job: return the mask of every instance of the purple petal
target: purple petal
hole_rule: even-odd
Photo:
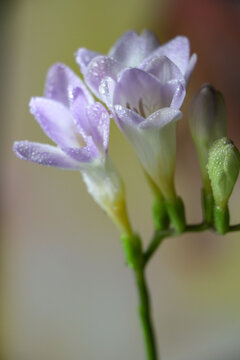
[[[106,104],[110,111],[113,111],[113,96],[116,84],[116,81],[109,77],[105,77],[101,82],[99,88],[99,93],[101,94],[101,98],[104,103]]]
[[[72,100],[73,94],[73,89],[76,87],[80,87],[84,93],[89,102],[92,103],[93,99],[91,95],[84,84],[78,76],[69,68],[65,65],[60,63],[56,63],[58,64],[53,65],[48,72],[46,81],[45,90],[45,97],[59,102],[68,107],[70,106]]]
[[[160,45],[157,39],[153,33],[146,30],[140,35],[134,31],[129,31],[124,34],[110,50],[109,55],[114,58],[121,63],[128,67],[135,67],[139,65],[146,57],[150,55],[152,51],[156,49]]]
[[[162,108],[150,116],[144,121],[139,124],[139,129],[148,129],[153,128],[160,129],[165,126],[169,124],[171,122],[179,120],[182,116],[182,114],[180,110],[169,108]]]
[[[92,51],[85,48],[79,48],[75,54],[77,64],[79,65],[81,70],[82,74],[85,74],[86,70],[86,69],[88,65],[94,57],[96,57],[101,54],[97,53],[99,52]]]
[[[86,136],[84,139],[86,143],[85,147],[79,148],[62,148],[63,151],[69,156],[73,159],[82,163],[89,163],[96,159],[101,157],[102,155],[99,151],[95,145],[91,136]]]
[[[109,114],[103,105],[99,103],[95,103],[91,105],[88,105],[85,97],[80,88],[76,88],[74,92],[74,99],[71,110],[79,130],[83,136],[85,141],[87,136],[91,136],[95,144],[99,149],[100,151],[107,150],[108,146],[109,128],[110,122],[110,118]]]
[[[86,109],[88,105],[88,101],[84,93],[81,88],[75,88],[73,94],[73,101],[71,107],[71,112],[73,116],[74,120],[75,123],[81,133],[85,136],[90,134],[90,129],[88,121],[86,114]]]
[[[144,121],[144,118],[134,111],[126,108],[120,105],[116,105],[114,108],[115,112],[114,110],[116,116],[114,118],[120,128],[124,133],[124,130],[125,126],[134,127],[138,127],[139,124]]]
[[[114,59],[110,57],[104,56],[98,56],[98,57],[92,60],[87,69],[85,76],[85,80],[90,89],[92,90],[95,95],[99,97],[100,96],[99,91],[99,87],[101,82],[104,78],[109,77],[115,80],[117,79],[117,76],[124,68],[119,62]]]
[[[109,134],[110,118],[109,114],[105,108],[101,103],[95,103],[87,108],[87,116],[89,123],[89,124],[91,131],[91,135],[95,144],[99,149],[99,150],[103,149],[107,152],[109,139]]]
[[[127,69],[122,75],[115,88],[114,92],[113,101],[114,105],[121,105],[127,108],[134,110],[144,118],[146,118],[153,113],[161,108],[170,106],[175,92],[176,85],[170,84],[161,84],[155,77],[150,74],[138,69]]]
[[[77,131],[73,118],[69,110],[65,106],[58,102],[49,99],[37,97],[31,99],[30,104],[30,110],[46,134],[50,138],[57,144],[61,147],[80,147],[84,145],[83,140],[81,136]]]
[[[190,79],[192,73],[195,67],[197,60],[197,55],[195,54],[193,54],[190,59],[185,75],[185,79],[186,83],[188,83]]]
[[[43,166],[49,166],[72,170],[79,170],[80,164],[69,157],[63,151],[57,147],[45,144],[36,143],[27,141],[21,141],[19,142],[15,142],[13,148],[14,151],[19,158],[36,163]]]
[[[183,36],[178,36],[176,37],[165,44],[161,46],[157,49],[151,54],[151,57],[161,56],[165,56],[169,58],[174,64],[176,64],[181,71],[184,76],[188,66],[188,65],[190,54],[190,46],[188,38],[187,38]],[[149,57],[146,61],[147,62],[149,61]]]
[[[169,93],[171,94],[172,100],[170,106],[172,108],[178,109],[181,107],[184,100],[186,94],[186,90],[185,87],[182,82],[177,81],[173,80],[174,81],[171,81],[165,85],[165,88],[168,88]]]
[[[157,56],[159,57],[154,57],[149,59],[148,61],[144,63],[143,70],[153,75],[157,78],[158,78],[160,82],[164,84],[169,81],[175,79],[176,79],[185,83],[184,78],[181,72],[177,66],[168,58],[165,56]]]

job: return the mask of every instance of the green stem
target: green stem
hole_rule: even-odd
[[[139,313],[142,325],[145,342],[147,357],[148,360],[158,360],[157,353],[156,344],[153,327],[151,317],[151,313],[150,300],[148,291],[144,274],[144,270],[145,269],[141,268],[135,271],[135,278],[139,296]]]
[[[240,231],[240,224],[235,224],[237,225],[233,225],[229,226],[228,232],[229,230],[229,232]]]
[[[162,231],[157,231],[155,232],[151,241],[149,245],[144,254],[143,258],[144,266],[146,265],[149,260],[155,252],[159,246],[165,238],[173,236],[175,233],[176,232],[172,229],[168,229],[170,230]]]
[[[179,236],[179,233],[177,232],[173,229],[168,229],[170,230],[162,231],[156,231],[154,234],[152,239],[143,256],[144,265],[145,267],[149,260],[155,252],[164,239],[168,237]],[[200,224],[187,225],[184,232],[199,232],[204,231],[211,228],[210,226],[204,223],[200,223]],[[231,230],[234,231],[236,230]]]

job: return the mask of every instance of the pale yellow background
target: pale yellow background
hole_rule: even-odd
[[[3,200],[2,215],[3,223],[1,253],[1,359],[10,360],[144,360],[144,350],[136,310],[137,299],[131,272],[126,268],[117,231],[109,220],[88,195],[79,173],[46,168],[18,160],[12,152],[12,141],[24,139],[41,142],[49,141],[28,111],[28,103],[31,96],[42,94],[47,70],[54,62],[62,61],[79,73],[73,54],[81,45],[105,53],[124,31],[131,29],[140,30],[146,27],[156,31],[166,39],[167,35],[162,31],[168,15],[166,5],[147,0],[98,1],[94,0],[18,0],[4,14],[4,46],[2,55],[1,118]],[[236,360],[240,358],[240,304],[239,260],[240,256],[239,234],[228,235],[223,238],[208,234],[190,235],[166,241],[150,265],[147,273],[152,293],[154,321],[163,360]],[[152,232],[151,215],[151,196],[134,153],[114,124],[111,125],[110,155],[124,178],[130,215],[134,228],[143,233],[145,246]],[[180,123],[178,145],[177,188],[186,201],[188,221],[200,221],[199,170],[187,127],[187,116]],[[234,221],[239,221],[239,183],[230,202]],[[191,96],[193,89],[191,84],[187,102]]]

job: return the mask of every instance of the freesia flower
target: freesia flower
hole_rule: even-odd
[[[110,77],[116,81],[121,73],[128,68],[138,68],[147,72],[164,81],[162,77],[170,79],[180,79],[185,84],[188,82],[197,60],[196,53],[190,57],[190,47],[189,40],[183,36],[178,36],[166,43],[167,44],[160,45],[155,35],[150,30],[145,30],[139,35],[134,31],[128,31],[122,36],[110,50],[107,56],[98,53],[81,47],[76,54],[76,60],[80,67],[86,82],[95,95],[101,98],[99,91],[99,87],[102,80],[106,77]],[[168,61],[168,66],[164,69],[166,62],[166,58]]]
[[[164,45],[160,46],[155,37],[150,31],[145,31],[140,35],[130,30],[112,47],[107,57],[84,49],[79,49],[76,55],[77,60],[83,73],[85,81],[90,89],[106,104],[112,113],[114,120],[133,146],[146,172],[163,194],[165,199],[170,205],[173,221],[180,232],[185,228],[182,203],[176,194],[174,184],[174,177],[176,150],[176,122],[181,116],[180,108],[185,95],[185,88],[196,62],[195,53],[190,59],[189,40],[185,37],[179,36]],[[176,221],[175,211],[181,214],[180,227]],[[181,211],[176,210],[178,207]]]
[[[49,166],[72,170],[80,170],[89,192],[95,200],[108,214],[114,221],[123,233],[128,234],[132,232],[126,214],[123,184],[116,170],[108,157],[108,147],[110,118],[108,112],[102,104],[95,102],[92,96],[83,83],[69,68],[62,64],[54,64],[49,71],[47,77],[44,97],[35,97],[30,100],[30,110],[46,134],[57,146],[26,141],[14,142],[14,150],[18,157],[45,166]]]
[[[115,120],[120,128],[134,148],[145,170],[164,195],[165,198],[170,200],[175,197],[174,182],[174,177],[176,146],[176,126],[177,120],[181,118],[181,111],[178,110],[182,104],[185,94],[184,86],[179,82],[173,82],[169,81],[162,83],[152,75],[139,69],[128,69],[122,73],[120,79],[116,82],[109,78],[104,80],[101,86],[102,96],[112,109]]]

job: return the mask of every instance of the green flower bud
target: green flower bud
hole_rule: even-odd
[[[213,88],[212,84],[205,83],[195,95],[190,105],[189,118],[189,123],[192,137],[197,149],[200,165],[202,179],[204,188],[207,193],[211,192],[209,179],[206,167],[208,160],[208,154],[210,147],[214,141],[227,135],[226,124],[226,111],[224,99],[221,93]]]
[[[213,145],[210,150],[209,155],[208,165],[207,166],[213,192],[214,201],[216,206],[223,210],[227,208],[228,201],[232,192],[238,176],[240,168],[240,154],[238,150],[234,145],[232,141],[225,137],[224,138],[217,140]]]

